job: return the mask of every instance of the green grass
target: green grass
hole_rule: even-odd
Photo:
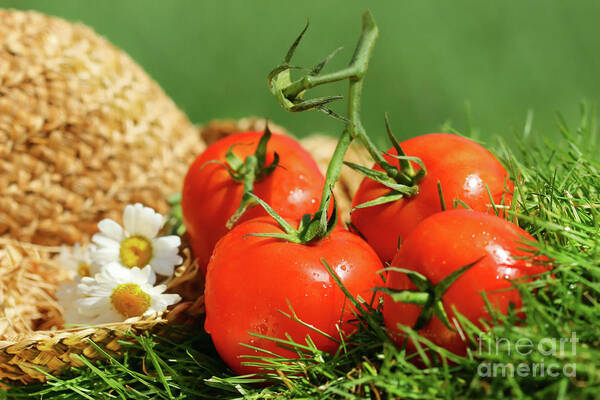
[[[487,398],[558,399],[597,398],[600,387],[600,221],[600,163],[597,144],[596,117],[593,109],[582,107],[582,119],[572,128],[559,116],[557,125],[563,141],[555,142],[532,138],[530,119],[511,148],[502,142],[493,146],[513,177],[518,177],[513,217],[538,240],[539,253],[552,260],[553,271],[530,283],[515,283],[524,298],[525,321],[518,323],[515,315],[496,315],[485,338],[500,344],[497,350],[479,352],[475,341],[469,357],[457,357],[429,343],[422,342],[422,349],[436,355],[424,368],[417,367],[386,338],[380,312],[367,307],[357,320],[359,331],[333,355],[316,350],[309,340],[305,343],[281,343],[297,350],[303,357],[300,362],[270,358],[249,361],[270,365],[274,371],[262,377],[236,377],[219,359],[207,335],[199,327],[191,331],[174,327],[166,337],[149,334],[136,337],[133,344],[124,343],[127,350],[122,359],[86,364],[44,384],[16,387],[5,393],[0,394],[0,398],[93,399],[247,398],[252,399],[288,398],[335,398],[472,399]],[[566,365],[569,375],[575,370],[576,376],[501,376],[490,378],[480,376],[481,365],[487,363],[503,364],[542,363],[546,366],[555,363],[561,371]],[[546,346],[530,355],[524,356],[515,351],[514,343],[527,337],[537,346],[541,341]],[[570,338],[574,332],[579,340],[573,348],[568,344],[563,352],[549,352],[552,338]],[[463,332],[472,339],[483,333],[463,319]],[[406,328],[408,334],[416,337],[414,332]],[[266,380],[271,385],[257,384]]]

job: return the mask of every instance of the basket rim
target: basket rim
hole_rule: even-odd
[[[164,312],[159,315],[157,314],[145,317],[134,317],[125,321],[96,325],[84,325],[52,330],[36,330],[5,338],[0,340],[0,351],[17,344],[29,342],[32,344],[50,339],[61,340],[69,336],[87,336],[103,330],[118,331],[127,331],[133,329],[144,329],[151,328],[158,324],[163,324],[168,322],[164,317]]]

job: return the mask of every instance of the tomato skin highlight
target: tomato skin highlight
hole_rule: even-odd
[[[511,302],[518,309],[523,305],[520,295],[508,279],[515,280],[547,271],[546,267],[540,263],[538,258],[522,259],[532,255],[524,249],[528,248],[522,240],[536,241],[531,235],[514,224],[492,215],[470,210],[452,210],[438,213],[426,219],[408,235],[391,263],[391,267],[407,269],[421,273],[435,285],[454,271],[483,257],[478,263],[458,278],[443,295],[442,301],[448,317],[452,322],[454,314],[452,307],[479,327],[483,327],[479,320],[489,318],[481,292],[485,292],[491,305],[506,315]],[[421,306],[393,301],[389,295],[384,295],[383,315],[385,324],[393,339],[399,347],[405,341],[397,324],[413,327],[421,311]],[[467,346],[458,333],[450,330],[435,316],[418,333],[424,337],[458,355],[465,355]],[[387,287],[394,290],[416,289],[405,273],[391,270],[388,274]],[[414,345],[410,342],[406,344],[409,351],[414,351]]]
[[[249,332],[285,339],[286,332],[298,343],[305,343],[305,337],[309,334],[318,348],[330,352],[337,350],[338,344],[322,335],[281,314],[278,310],[291,314],[287,300],[300,319],[338,339],[337,325],[346,334],[351,334],[355,328],[347,322],[354,318],[351,313],[352,307],[321,262],[322,257],[338,275],[349,291],[355,296],[360,295],[368,301],[374,294],[372,290],[377,286],[382,286],[383,282],[378,272],[384,267],[377,255],[363,239],[356,235],[338,227],[327,237],[307,245],[297,244],[277,239],[252,236],[247,234],[281,232],[281,228],[269,217],[262,217],[238,225],[218,242],[208,266],[205,294],[206,316],[205,329],[211,336],[217,350],[225,362],[238,374],[259,372],[258,368],[242,365],[242,355],[267,355],[239,345],[245,343],[274,352],[285,357],[298,358],[297,354],[282,348],[272,341],[251,336]]]
[[[499,161],[487,150],[471,140],[455,135],[443,133],[434,133],[420,136],[406,140],[400,144],[406,155],[421,158],[427,170],[427,174],[419,184],[419,194],[386,204],[354,210],[350,220],[385,262],[390,262],[397,251],[399,238],[403,238],[413,230],[417,224],[429,216],[442,210],[437,185],[439,180],[442,188],[447,210],[452,209],[454,199],[459,199],[475,210],[494,213],[485,184],[487,184],[495,204],[500,204],[504,198],[504,205],[511,206],[513,184],[508,179],[508,173]],[[390,189],[375,181],[365,177],[354,197],[352,208],[388,193]],[[389,155],[385,155],[385,159],[393,165],[398,165],[398,161]],[[397,155],[396,149],[392,148],[387,153]],[[415,163],[411,163],[416,170],[421,168]],[[378,165],[374,165],[373,169],[382,170]]]
[[[233,151],[242,161],[254,152],[263,132],[244,132],[223,138],[210,146],[191,164],[184,181],[182,195],[182,205],[183,217],[194,256],[198,261],[200,269],[205,273],[210,256],[217,241],[228,232],[225,224],[239,206],[244,191],[243,184],[234,180],[229,174],[224,164],[207,163],[214,160],[225,163],[225,155],[230,147],[234,146]],[[280,166],[263,179],[254,184],[254,193],[268,204],[283,217],[297,219],[305,214],[317,212],[323,189],[324,178],[310,154],[294,139],[280,134],[273,133],[267,145],[267,155],[265,165],[269,165],[273,160],[275,151],[280,155]],[[248,209],[238,223],[267,214],[262,207],[256,206]]]

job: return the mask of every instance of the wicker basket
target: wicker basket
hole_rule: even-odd
[[[41,382],[69,367],[80,365],[79,355],[91,359],[104,357],[90,344],[90,340],[112,356],[120,353],[119,341],[127,337],[124,333],[148,330],[169,322],[191,322],[203,313],[202,281],[188,249],[182,249],[185,260],[168,289],[180,293],[184,301],[161,315],[90,328],[59,329],[62,323],[61,313],[54,294],[59,284],[68,277],[54,260],[59,244],[87,243],[102,218],[119,219],[125,205],[139,201],[165,214],[168,210],[167,196],[180,190],[188,164],[209,144],[221,137],[244,130],[264,130],[265,120],[250,117],[239,121],[213,121],[199,131],[136,63],[87,27],[37,13],[0,10],[0,381]],[[330,137],[320,135],[302,140],[324,172],[336,142]],[[335,191],[342,215],[346,215],[359,178],[351,170],[345,169]],[[363,152],[353,148],[347,159],[359,163],[368,160]],[[272,131],[286,133],[283,128],[270,124]]]

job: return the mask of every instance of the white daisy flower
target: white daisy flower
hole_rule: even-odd
[[[120,322],[132,317],[146,316],[165,311],[167,307],[180,301],[180,296],[176,294],[164,294],[167,285],[152,286],[152,270],[149,265],[141,269],[134,267],[127,269],[116,263],[110,263],[92,278],[87,277],[83,278],[78,286],[78,291],[84,296],[75,301],[76,309],[78,313],[87,324],[98,324]]]
[[[60,252],[56,258],[57,263],[71,274],[71,278],[78,282],[82,277],[86,277],[92,276],[99,272],[99,268],[97,264],[92,262],[90,254],[95,250],[95,246],[93,244],[86,246],[81,246],[77,243],[72,248],[65,245],[62,246]]]
[[[152,270],[159,275],[172,276],[175,266],[181,264],[183,260],[178,254],[181,241],[179,237],[175,235],[156,237],[166,220],[162,215],[150,208],[139,203],[126,206],[123,216],[124,229],[117,223],[110,219],[103,219],[98,225],[100,232],[93,236],[92,240],[97,246],[96,250],[91,254],[93,261],[101,265],[116,262],[127,268],[151,266]]]

